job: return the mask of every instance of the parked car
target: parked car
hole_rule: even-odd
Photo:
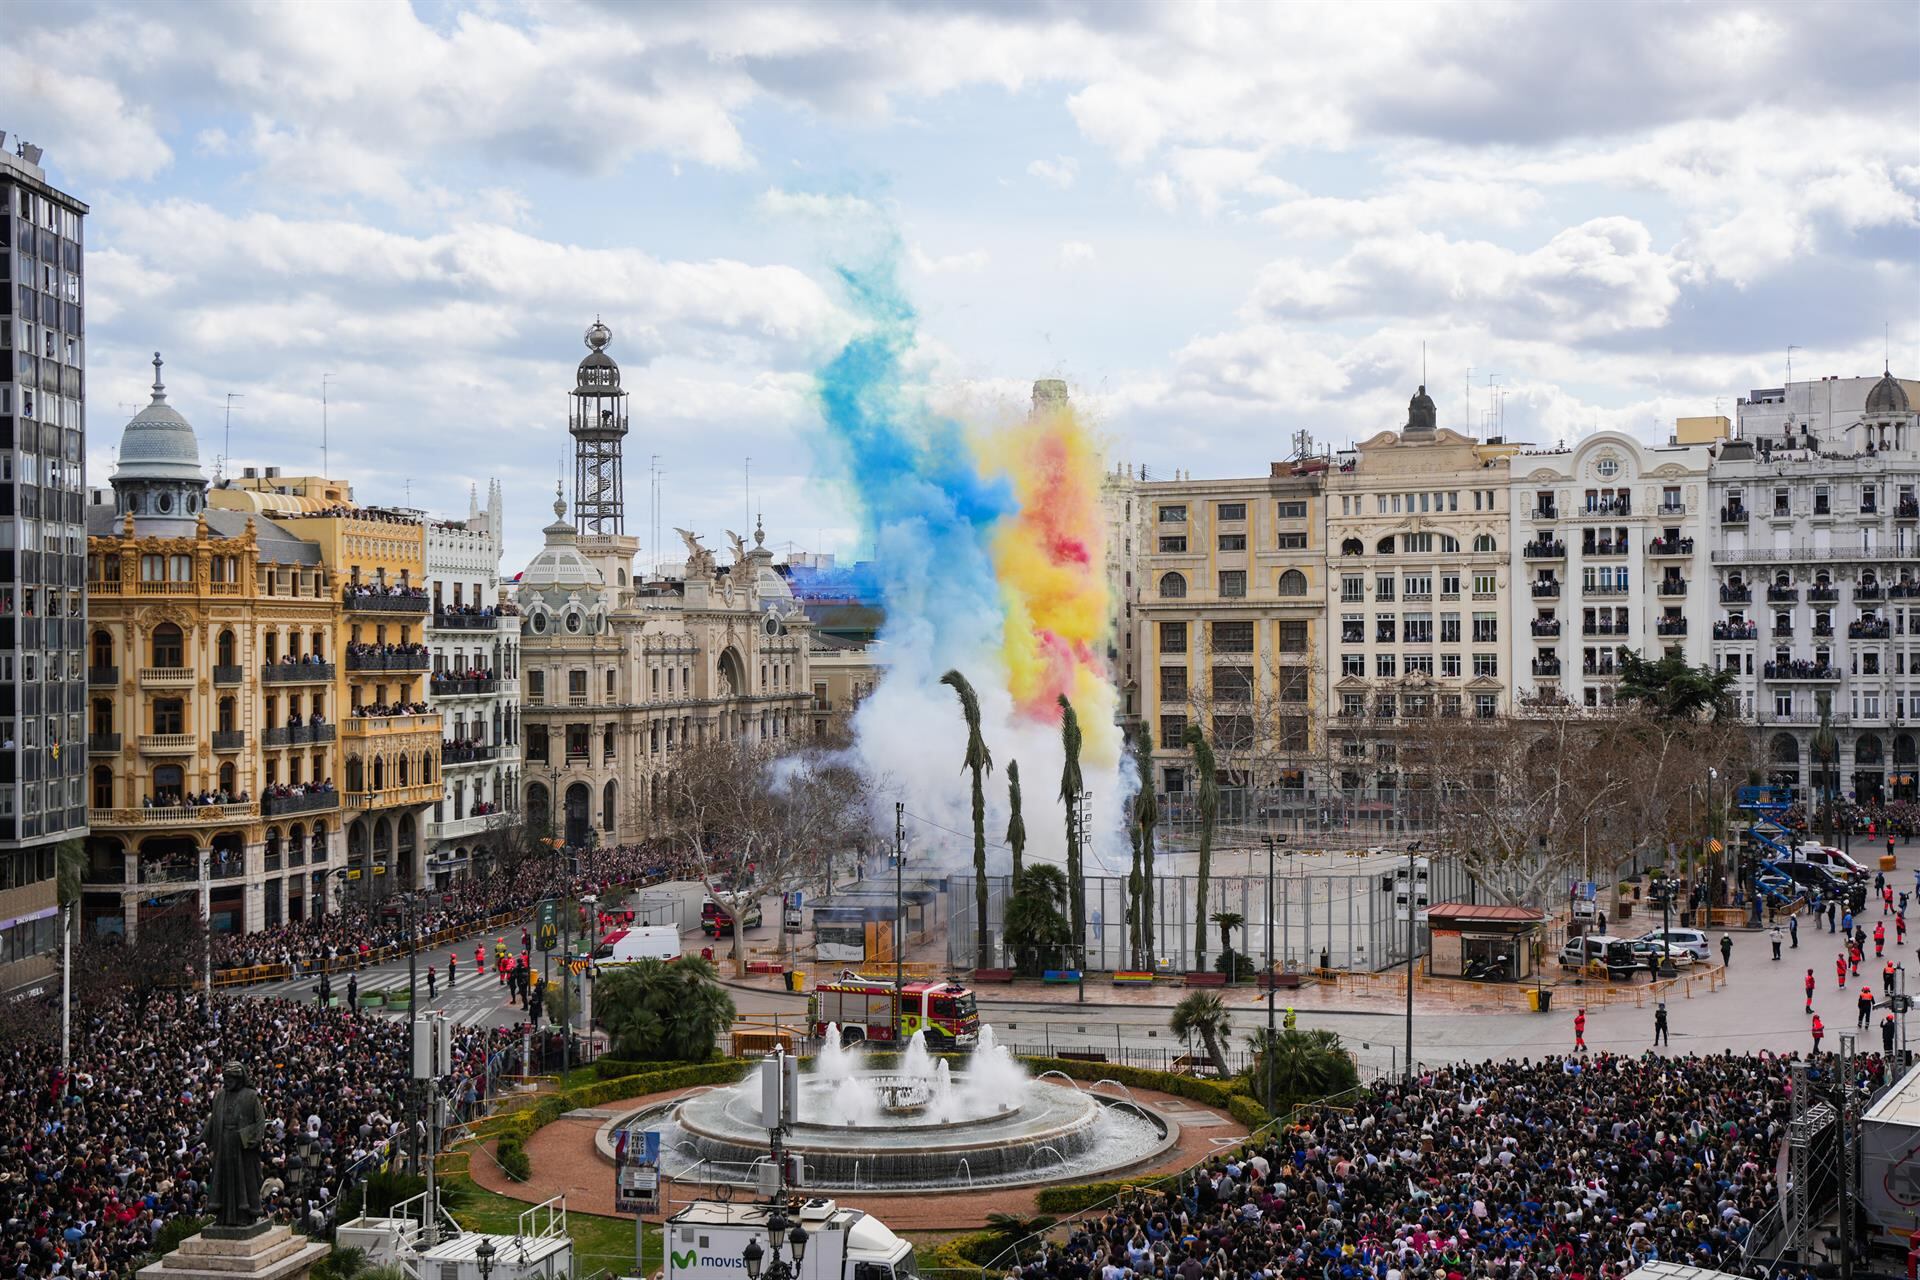
[[[1799,845],[1795,851],[1795,860],[1826,869],[1844,878],[1870,878],[1871,872],[1862,864],[1840,849],[1809,842]]]
[[[1638,971],[1646,967],[1645,961],[1637,956],[1631,942],[1611,935],[1594,934],[1568,940],[1559,957],[1560,966],[1565,969],[1583,970],[1593,963],[1602,963],[1611,979],[1629,978]]]
[[[1633,942],[1633,948],[1642,965],[1651,968],[1657,966],[1664,951],[1674,969],[1689,968],[1695,961],[1694,953],[1677,944],[1661,941],[1656,934]]]
[[[1780,873],[1803,888],[1829,896],[1840,895],[1846,893],[1847,879],[1836,870],[1802,861],[1782,861],[1774,864]]]
[[[1664,930],[1652,930],[1642,935],[1639,941],[1651,944],[1665,942],[1677,952],[1686,952],[1695,958],[1706,960],[1711,958],[1711,948],[1708,935],[1701,930],[1688,928],[1676,928]]]

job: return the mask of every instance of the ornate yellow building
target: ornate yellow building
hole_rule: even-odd
[[[153,400],[127,424],[108,502],[97,497],[88,510],[88,779],[91,830],[81,918],[91,932],[136,931],[141,917],[170,909],[204,911],[215,929],[244,932],[328,910],[331,873],[341,866],[340,794],[328,786],[338,773],[336,648],[342,604],[319,547],[254,514],[210,507],[193,428],[167,401],[156,355]]]
[[[271,514],[273,523],[312,546],[327,569],[340,619],[340,648],[332,695],[339,712],[341,771],[336,781],[343,794],[347,893],[370,900],[424,884],[424,809],[441,798],[441,716],[428,705],[426,683],[431,659],[424,641],[430,599],[425,589],[425,535],[423,522],[411,513],[353,506],[348,486],[316,477],[282,478],[272,472],[213,489],[210,499],[216,508]]]

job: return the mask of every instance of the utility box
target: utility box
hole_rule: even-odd
[[[808,1243],[796,1274],[797,1280],[903,1280],[912,1273],[912,1248],[881,1222],[860,1210],[840,1207],[831,1199],[815,1198],[801,1202],[797,1214],[788,1218],[806,1232]],[[701,1200],[686,1207],[665,1221],[666,1280],[740,1280],[744,1275],[743,1255],[750,1240],[771,1254],[769,1221],[776,1207],[765,1203],[736,1203]],[[778,1244],[783,1259],[791,1263],[791,1246],[783,1237]]]

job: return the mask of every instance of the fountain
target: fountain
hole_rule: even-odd
[[[1062,1180],[1138,1167],[1174,1144],[1178,1127],[1148,1108],[1083,1091],[1062,1075],[1063,1085],[1033,1078],[984,1025],[975,1052],[958,1064],[929,1054],[923,1033],[916,1032],[894,1065],[869,1065],[867,1054],[842,1047],[837,1027],[829,1026],[812,1070],[801,1079],[798,1115],[781,1145],[803,1159],[808,1187],[827,1189],[861,1186],[885,1190],[1020,1184]],[[663,1172],[687,1181],[750,1183],[753,1162],[766,1156],[769,1134],[760,1124],[757,1076],[741,1084],[645,1109],[616,1123],[662,1130]]]

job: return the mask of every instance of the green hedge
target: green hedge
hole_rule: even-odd
[[[705,1063],[651,1064],[654,1069],[618,1077],[549,1095],[531,1107],[509,1115],[497,1131],[503,1145],[511,1139],[523,1144],[534,1132],[574,1110],[601,1106],[620,1099],[702,1085],[734,1083],[741,1078],[749,1064],[737,1061],[723,1060]]]
[[[1148,1190],[1170,1189],[1178,1183],[1178,1177],[1171,1175],[1157,1177],[1041,1187],[1036,1196],[1036,1210],[1043,1214],[1062,1216],[1080,1212],[1108,1201],[1131,1189]]]
[[[1001,1249],[999,1232],[983,1230],[955,1236],[928,1249],[916,1249],[916,1267],[922,1271],[979,1271],[992,1255]]]
[[[524,1183],[531,1178],[531,1162],[519,1138],[508,1136],[502,1138],[498,1144],[495,1159],[504,1173],[515,1182]]]

